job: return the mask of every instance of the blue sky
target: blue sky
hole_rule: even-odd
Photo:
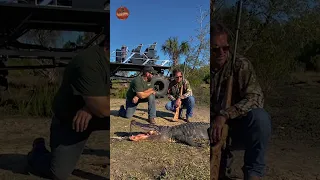
[[[199,0],[177,1],[161,0],[163,1],[147,0],[112,0],[110,7],[111,15],[110,19],[111,37],[110,43],[111,47],[111,51],[115,51],[118,47],[120,49],[122,45],[127,45],[130,51],[141,43],[144,45],[142,49],[143,52],[148,45],[157,42],[157,49],[160,59],[169,59],[169,57],[164,55],[160,50],[162,44],[170,37],[177,36],[180,42],[182,41],[189,40],[190,36],[195,36],[195,29],[199,27],[196,21],[200,13],[198,7],[202,6],[203,11],[209,9],[210,0]],[[129,8],[130,14],[127,20],[119,20],[116,16],[116,9],[122,6]],[[209,18],[207,18],[207,22],[209,22]]]

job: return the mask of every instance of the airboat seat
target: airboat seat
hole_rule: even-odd
[[[157,44],[155,41],[152,45],[150,45],[148,49],[151,50],[149,49],[155,50],[155,48]]]
[[[116,61],[117,63],[121,63],[122,62],[121,59],[121,50],[120,49],[116,49]]]
[[[141,53],[141,49],[143,45],[144,44],[142,44],[138,45],[134,50],[133,48],[132,52],[140,54]]]
[[[154,49],[152,50],[153,49],[149,49],[147,53],[145,55],[150,59],[154,59],[156,55],[156,53]]]
[[[155,61],[154,60],[156,56],[156,53],[155,48],[157,43],[156,42],[154,43],[147,48],[146,49],[144,53],[145,56],[143,56],[145,60],[150,59],[151,59],[147,64],[151,65],[149,64],[154,65],[155,63]]]
[[[132,53],[134,53],[134,54],[130,59],[130,60],[132,63],[133,64],[140,64],[140,65],[144,63],[145,61],[145,60],[141,54],[139,53],[141,53],[141,49],[143,45],[144,44],[142,44],[138,45],[134,50],[133,48]]]

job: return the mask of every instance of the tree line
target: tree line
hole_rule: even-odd
[[[265,91],[270,91],[274,85],[280,82],[291,73],[297,71],[320,71],[320,20],[318,17],[320,10],[320,4],[318,0],[284,0],[280,1],[268,0],[245,0],[243,6],[241,20],[241,24],[239,36],[238,48],[237,52],[249,58],[255,67],[258,75]],[[236,4],[229,5],[224,1],[218,0],[211,8],[211,22],[221,22],[229,29],[231,37],[231,45],[234,44],[236,22]]]

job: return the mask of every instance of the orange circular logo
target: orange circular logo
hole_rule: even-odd
[[[130,13],[128,9],[129,8],[127,8],[123,6],[122,6],[118,8],[116,12],[116,15],[118,19],[122,20],[126,20],[128,17]]]

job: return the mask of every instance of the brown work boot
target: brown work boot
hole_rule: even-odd
[[[154,118],[150,118],[149,120],[148,118],[148,122],[151,124],[155,124],[155,119]]]

